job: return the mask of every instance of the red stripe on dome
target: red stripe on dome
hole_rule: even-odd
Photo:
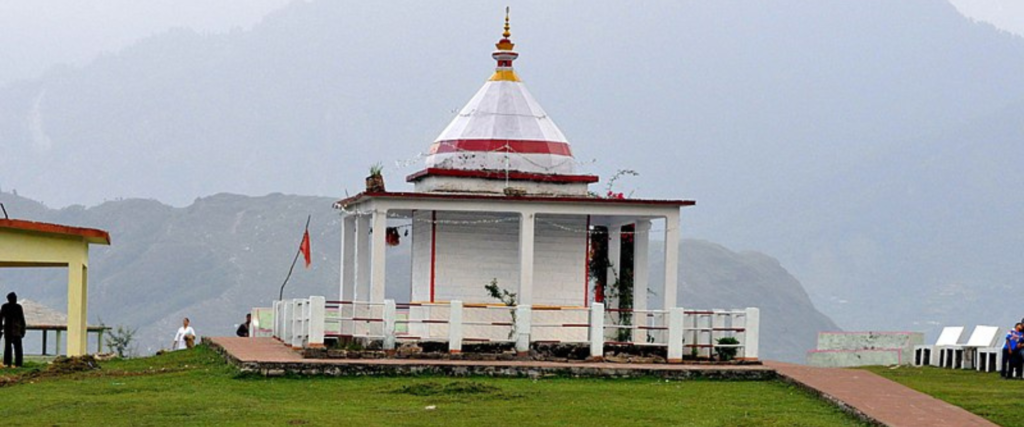
[[[435,154],[467,151],[480,152],[503,152],[508,151],[523,154],[547,154],[567,156],[573,156],[569,144],[564,142],[544,141],[511,140],[495,139],[463,139],[461,140],[449,140],[436,142],[431,146],[430,153]]]

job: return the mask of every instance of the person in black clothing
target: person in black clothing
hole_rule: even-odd
[[[236,335],[239,337],[248,337],[251,323],[251,313],[246,313],[246,320],[242,325],[241,323],[236,331]]]
[[[16,293],[12,292],[7,295],[8,302],[0,307],[0,322],[2,334],[4,339],[3,364],[8,367],[12,367],[12,349],[14,353],[14,366],[21,367],[23,363],[22,339],[26,333],[26,323],[22,307],[17,301]]]

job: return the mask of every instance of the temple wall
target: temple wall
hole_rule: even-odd
[[[500,287],[517,293],[519,286],[519,214],[446,212],[438,212],[436,228],[435,301],[461,300],[467,303],[498,303],[486,293],[484,286],[496,278]],[[586,217],[538,216],[536,220],[534,294],[533,305],[584,306],[586,264]],[[431,234],[430,211],[416,212],[413,230],[413,301],[429,301],[430,290]]]

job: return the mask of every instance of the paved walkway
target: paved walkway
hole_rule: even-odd
[[[855,369],[820,368],[776,362],[764,362],[767,366],[773,368],[782,377],[805,386],[820,394],[825,398],[888,426],[899,427],[914,427],[918,426],[947,427],[997,426],[997,425],[965,410],[867,371]]]

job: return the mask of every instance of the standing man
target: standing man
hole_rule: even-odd
[[[0,308],[0,323],[4,340],[3,364],[8,367],[12,367],[12,349],[14,353],[14,362],[13,366],[21,367],[23,363],[23,357],[22,340],[26,333],[26,323],[22,307],[17,301],[16,293],[12,292],[7,295],[8,302],[4,304]]]
[[[1002,360],[1002,377],[1008,379],[1014,378],[1022,376],[1021,367],[1021,342],[1024,337],[1021,330],[1024,330],[1024,324],[1018,322],[1015,326],[1006,336],[1003,349]]]
[[[190,325],[190,321],[187,317],[183,319],[183,326],[178,329],[172,344],[172,350],[180,350],[193,348],[196,335],[195,331]]]
[[[239,337],[249,337],[250,333],[251,321],[251,313],[246,313],[246,319],[244,323],[239,325],[236,331],[236,335]]]

